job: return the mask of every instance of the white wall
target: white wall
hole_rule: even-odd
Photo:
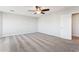
[[[72,39],[72,14],[77,13],[79,13],[79,6],[76,7],[76,6],[69,8],[58,12],[54,14],[55,13],[51,13],[51,15],[42,17],[39,19],[39,23],[38,28],[39,28],[39,32],[42,32],[47,34],[56,36],[67,39]],[[79,32],[78,30],[77,33]],[[75,35],[75,34],[74,33],[74,35]]]
[[[0,37],[2,37],[2,13],[0,11]]]
[[[37,32],[37,19],[35,18],[25,16],[12,14],[8,13],[3,13],[3,36],[15,35],[22,34],[30,33]]]
[[[71,33],[71,14],[65,13],[57,13],[52,15],[46,16],[44,16],[39,19],[39,23],[38,28],[39,28],[39,32],[45,33],[51,35],[56,36],[67,39],[71,39],[72,34]]]
[[[60,26],[60,18],[58,14],[57,15],[55,14],[53,15],[45,16],[41,17],[38,21],[38,29],[39,27],[38,31],[44,33],[51,35],[58,36],[59,36],[60,32],[59,34],[60,30],[59,28]]]
[[[75,13],[79,13],[79,7],[71,7],[73,8],[66,9],[55,13],[51,13],[51,15],[49,15],[43,16],[38,19],[24,16],[11,14],[7,13],[4,13],[3,16],[3,35],[5,36],[9,35],[22,34],[34,32],[38,32],[36,31],[40,32],[45,33],[47,34],[56,36],[61,37],[67,39],[71,39],[72,37],[72,14]]]
[[[73,14],[72,16],[73,24],[72,22],[73,26],[73,36],[78,36],[79,38],[79,14]]]

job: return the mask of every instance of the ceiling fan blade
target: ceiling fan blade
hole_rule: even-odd
[[[36,14],[38,13],[33,13]]]
[[[49,9],[44,9],[41,11],[49,11]]]
[[[41,14],[46,14],[43,12],[41,12]]]

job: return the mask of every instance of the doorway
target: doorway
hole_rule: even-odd
[[[75,13],[77,14],[72,14],[72,40],[77,43],[79,44],[79,13]]]

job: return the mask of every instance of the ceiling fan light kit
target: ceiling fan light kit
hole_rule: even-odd
[[[41,14],[41,11],[36,11],[36,14]]]

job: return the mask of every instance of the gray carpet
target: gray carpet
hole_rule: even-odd
[[[48,34],[38,33],[30,33],[30,34],[16,35],[12,36],[4,37],[0,39],[0,51],[3,52],[79,52],[79,45],[75,44],[74,42],[69,40],[63,39],[53,36],[47,35]]]

